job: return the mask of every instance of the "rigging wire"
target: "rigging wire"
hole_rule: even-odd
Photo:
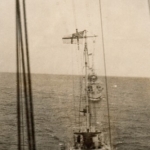
[[[81,112],[80,111],[84,109],[83,107],[84,105],[83,104],[84,98],[83,89],[84,77],[83,79],[84,73],[83,74],[84,71],[84,67],[83,68],[81,67],[81,71],[80,69],[81,72],[79,73],[80,75],[80,91],[79,106],[79,128],[81,131],[81,125],[83,125],[84,119],[86,117],[81,117]],[[80,67],[81,65],[82,67],[83,65],[84,60],[83,62],[84,59],[84,52],[82,52],[82,56],[80,53]],[[84,43],[82,47],[83,49],[84,47]]]
[[[95,66],[94,65],[94,61],[95,49],[96,38],[95,36],[93,42],[93,46],[92,59],[92,66],[93,70],[91,71],[94,71]]]
[[[79,78],[80,90],[79,94],[80,96],[78,102],[79,100],[78,114],[78,121],[79,131],[80,129],[80,114],[81,108],[82,94],[82,78],[80,75]],[[79,76],[81,73],[80,66],[80,62],[79,57],[80,59],[79,54],[80,56],[80,51],[75,50],[76,54],[77,62],[76,60],[77,64],[77,71]],[[78,79],[78,76],[77,77]]]
[[[82,103],[81,105],[82,100],[81,102],[82,98],[82,82],[81,84],[82,80],[82,77],[80,75],[80,92],[79,105],[79,130],[81,125],[81,120],[80,115],[81,107]]]
[[[75,86],[74,75],[73,78],[72,82],[73,86],[73,103],[74,115],[72,113],[72,117],[73,116],[75,116],[75,123],[72,118],[71,119],[70,116],[67,112],[68,117],[70,121],[72,134],[74,136],[74,122],[76,125],[77,120],[76,122],[76,111],[74,110],[76,110],[75,103],[75,89],[74,91]],[[66,22],[63,18],[63,24],[64,24],[66,28],[66,32],[68,33],[68,28],[66,26]],[[74,63],[73,60],[73,51],[72,53],[72,67]],[[75,14],[74,16],[74,21],[76,24]],[[72,68],[72,76],[73,74],[73,66]],[[66,0],[65,3],[66,5]],[[61,14],[62,16],[62,11]],[[74,139],[74,137],[72,138]]]
[[[85,96],[83,95],[83,80],[85,79],[83,78],[83,69],[81,68],[80,72],[81,71],[79,74],[80,76],[79,78],[80,78],[79,81],[80,82],[80,98],[79,98],[79,129],[81,130],[81,122],[83,120],[83,118],[81,118],[81,115],[80,114],[81,112],[80,112],[83,109],[83,97]],[[83,55],[80,55],[80,60],[81,62],[80,63],[81,63],[81,67],[83,65],[83,60],[82,60],[82,57]],[[82,119],[82,120],[81,120]]]
[[[26,120],[27,130],[27,134],[28,146],[29,150],[34,150],[36,149],[35,144],[34,126],[33,122],[34,122],[33,112],[32,97],[30,71],[29,55],[28,50],[27,31],[26,18],[25,3],[23,0],[23,16],[21,14],[21,8],[19,0],[16,0],[16,54],[17,52],[16,56],[17,60],[16,59],[17,65],[17,102],[18,126],[18,150],[21,150],[23,145],[24,145],[24,134],[23,129],[24,131],[23,122],[23,116],[24,110],[23,112],[23,107],[21,99],[22,99],[20,93],[22,93],[21,86],[22,81],[23,79],[23,86],[25,106]],[[22,24],[22,19],[24,22],[23,21],[24,28],[24,33],[23,31]],[[22,80],[21,79],[20,73],[21,74],[22,74]],[[21,64],[22,66],[22,72],[21,71]],[[22,135],[21,132],[21,130],[22,131]],[[24,39],[23,37],[24,35]],[[22,112],[21,110],[22,108]]]
[[[69,114],[68,113],[67,111],[67,115],[70,121],[71,131],[72,131],[72,135],[74,135],[74,123],[75,125],[77,121],[76,121],[76,113],[75,109],[76,111],[75,102],[75,89],[74,91],[75,85],[74,76],[73,76],[72,77],[73,91],[73,97],[72,95],[73,99],[72,104],[73,107],[71,107],[75,110],[73,111],[72,112],[72,116],[74,116],[75,118],[71,118]],[[68,28],[66,27],[67,25],[65,19],[63,19],[63,23],[65,27],[66,32],[68,33]],[[61,10],[61,7],[60,6],[62,5],[58,5],[59,8],[58,9],[60,13],[61,16],[63,13]],[[73,51],[72,53],[72,67],[74,63],[73,60]],[[73,67],[72,68],[72,75],[73,75]],[[74,21],[76,24],[76,21],[74,17]],[[64,2],[66,6],[66,1],[64,1]],[[75,17],[75,15],[73,16]],[[74,137],[73,138],[74,140]]]
[[[22,34],[21,22],[20,11],[20,7],[19,0],[17,0],[17,22],[18,20],[17,25],[17,34],[18,32],[17,39],[17,44],[18,42],[17,48],[19,53],[19,45],[20,47],[20,48],[22,56],[22,60],[23,76],[24,89],[25,97],[26,107],[26,111],[27,127],[27,132],[29,140],[30,142],[30,131],[29,120],[29,116],[28,112],[29,110],[28,106],[27,91],[25,74],[25,67],[24,60],[25,62],[24,57],[23,43]],[[19,141],[20,143],[18,143],[19,145],[18,149],[21,150],[21,143],[22,143],[21,138],[21,123],[20,123],[19,122],[20,130],[19,128],[20,132],[19,130],[20,134],[20,139]],[[29,150],[31,150],[31,144],[32,143],[28,142]],[[19,85],[19,90],[18,92],[20,93],[20,87]],[[19,63],[17,60],[18,64],[16,65],[19,65]],[[20,101],[20,97],[19,96],[19,101]],[[20,102],[19,103],[19,108],[20,106]],[[21,114],[21,109],[20,112]],[[20,115],[19,118],[21,117]],[[17,84],[19,84],[18,82]],[[20,96],[20,94],[18,95]],[[18,57],[19,59],[19,56]],[[21,122],[21,119],[20,121]]]
[[[112,150],[112,141],[111,137],[112,139],[111,130],[110,115],[109,101],[108,94],[108,85],[107,76],[106,63],[105,48],[104,39],[103,24],[102,15],[101,0],[99,0],[99,4],[100,16],[101,29],[102,35],[102,42],[103,52],[104,66],[105,77],[106,89],[106,95],[107,105],[108,117],[109,131],[109,137],[110,147]]]
[[[31,150],[31,140],[30,136],[31,138],[30,130],[29,117],[28,110],[29,112],[28,104],[27,89],[27,85],[25,75],[26,77],[25,66],[24,54],[23,43],[22,34],[22,30],[21,25],[22,27],[21,22],[20,11],[20,7],[19,0],[17,0],[17,9],[18,25],[18,29],[17,29],[19,33],[19,34],[20,41],[19,40],[19,39],[17,39],[19,43],[20,42],[20,47],[22,56],[22,62],[23,74],[24,90],[25,97],[26,107],[26,116],[27,126],[28,142],[29,146],[29,150]],[[19,91],[20,93],[20,90]],[[20,141],[21,143],[21,140]]]
[[[23,6],[24,22],[25,36],[26,50],[27,62],[27,66],[28,82],[29,93],[30,97],[29,95],[30,101],[29,99],[30,107],[31,123],[32,129],[31,127],[32,132],[32,136],[33,142],[32,140],[33,144],[33,150],[37,149],[36,148],[35,137],[35,132],[34,117],[34,113],[33,115],[34,111],[33,105],[32,86],[31,80],[30,65],[29,50],[29,44],[28,40],[27,25],[26,10],[26,5],[25,0],[23,0]]]
[[[16,87],[17,91],[17,129],[18,133],[17,131],[18,139],[18,145],[17,143],[18,147],[18,150],[21,150],[21,130],[20,123],[21,125],[20,110],[20,92],[19,77],[20,79],[19,72],[19,52],[18,43],[19,45],[18,38],[18,15],[17,17],[18,11],[18,3],[16,0],[16,79],[17,83]]]
[[[76,113],[75,109],[76,110],[75,96],[75,94],[74,87],[75,89],[74,85],[75,87],[74,80],[73,67],[72,68],[73,82],[73,94],[74,108],[75,121],[75,125],[77,122]],[[76,19],[75,12],[75,7],[74,0],[72,0],[73,11],[74,19],[75,28],[77,29]],[[73,58],[74,58],[73,54],[74,50],[72,52],[72,67],[74,64]]]
[[[22,76],[21,72],[22,68],[20,64],[20,68],[18,69],[20,69],[19,74],[20,72],[20,79],[19,77],[20,85],[20,98],[21,112],[21,116],[20,114],[21,118],[21,124],[22,132],[21,130],[22,134],[22,143],[21,146],[22,144],[22,149],[24,150],[24,139],[25,141],[24,134],[24,109],[23,105],[24,107],[23,102],[23,96],[22,85],[21,87],[22,83]],[[21,53],[19,55],[20,57],[20,61],[19,59],[21,65]]]
[[[72,52],[72,75],[73,81],[72,79],[73,89],[73,99],[74,111],[75,121],[75,125],[77,123],[76,118],[76,108],[75,104],[76,106],[75,99],[75,89],[74,91],[75,86],[75,82],[74,79],[75,81],[74,76],[73,67],[74,69],[73,65],[74,67],[74,61],[73,60],[74,56],[73,55],[73,50]]]
[[[79,107],[78,112],[79,110],[78,115],[78,122],[79,130],[80,132],[81,122],[81,115],[80,114],[82,102],[83,98],[82,100],[82,88],[83,78],[81,75],[79,81],[80,79],[79,83],[80,81],[80,92],[79,96],[80,94],[79,101]],[[74,12],[73,10],[74,16],[74,21],[76,28],[77,31],[77,26],[75,12],[75,5],[73,0],[72,0],[73,8]],[[83,74],[83,70],[81,68],[81,72],[79,72],[79,57],[77,55],[77,51],[76,53],[77,60],[78,66],[78,73],[81,74],[79,73]],[[77,39],[77,43],[78,49],[79,50],[79,42]],[[82,61],[82,60],[81,58],[81,63],[84,63]],[[82,64],[81,64],[81,66],[84,65]],[[78,52],[79,55],[79,51]],[[76,122],[77,124],[77,121]]]
[[[83,77],[79,77],[80,82],[79,80],[80,84],[80,92],[79,103],[79,107],[78,112],[79,110],[78,115],[78,121],[79,131],[80,129],[80,112],[81,106],[82,94],[82,90],[81,92],[82,84],[81,86],[82,82],[81,84],[82,80],[81,78]],[[77,29],[76,15],[75,6],[74,0],[72,0],[73,12],[74,18],[75,28]],[[76,52],[77,61],[78,73],[79,75],[80,73],[80,72],[79,69],[80,71],[79,66],[79,59],[78,55],[80,51]],[[77,46],[79,51],[79,41],[77,41]],[[77,116],[75,116],[75,122],[77,125]],[[74,101],[74,103],[75,106],[76,103]],[[74,97],[76,96],[74,94],[73,97]],[[75,107],[74,106],[74,111],[75,111]],[[73,83],[74,85],[74,80]],[[74,99],[74,100],[75,101],[75,98]]]

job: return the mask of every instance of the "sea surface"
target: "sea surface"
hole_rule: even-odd
[[[72,131],[76,122],[78,114],[78,102],[80,94],[80,76],[58,75],[46,75],[32,74],[32,81],[33,94],[34,108],[35,122],[36,140],[37,150],[58,150],[60,142],[68,143],[72,141]],[[116,150],[150,150],[150,78],[144,78],[109,77],[107,78],[108,92],[108,96],[110,112],[111,134],[111,140],[112,144]],[[0,150],[17,150],[17,126],[16,93],[16,75],[13,73],[0,73]],[[98,113],[97,118],[98,125],[101,129],[108,133],[108,122],[107,103],[106,98],[107,96],[104,91],[104,98],[97,106]],[[100,77],[101,81],[105,90],[105,81],[103,77]],[[27,144],[25,140],[24,146],[24,150],[27,150]],[[24,140],[26,137],[26,133],[24,133]]]

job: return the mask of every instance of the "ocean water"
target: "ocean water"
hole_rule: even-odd
[[[36,137],[37,150],[58,150],[60,142],[64,142],[68,143],[72,141],[72,131],[77,119],[78,115],[78,104],[80,89],[78,88],[80,85],[79,76],[51,75],[43,75],[33,74],[32,77],[33,97],[34,103],[35,125]],[[110,109],[111,135],[112,143],[115,149],[120,150],[150,150],[150,83],[150,79],[146,78],[135,78],[113,77],[108,77],[108,97]],[[17,150],[17,127],[16,104],[16,75],[12,73],[0,73],[0,150]],[[105,97],[97,106],[98,113],[96,117],[99,123],[97,126],[106,132],[108,131],[107,106]],[[101,78],[102,83],[105,89],[104,78]],[[26,150],[27,146],[26,141],[24,144],[24,149]],[[24,139],[26,139],[26,132],[24,135]],[[103,96],[106,97],[105,91]]]

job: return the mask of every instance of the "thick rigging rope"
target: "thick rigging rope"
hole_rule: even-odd
[[[101,4],[101,0],[99,0],[99,4],[100,14],[101,30],[102,34],[101,33],[102,37],[102,42],[103,52],[104,66],[105,77],[106,91],[106,95],[107,105],[108,117],[109,131],[109,139],[111,150],[112,148],[112,141],[111,137],[112,139],[111,130],[110,115],[109,101],[108,94],[108,84],[107,77],[106,62],[105,50],[104,37],[103,26],[102,13]]]
[[[19,73],[20,75],[19,70],[19,50],[18,43],[19,45],[18,38],[18,15],[17,17],[18,11],[18,4],[16,0],[16,70],[17,74],[16,75],[17,79],[16,77],[17,83],[17,128],[18,134],[17,132],[18,140],[18,150],[21,150],[21,128],[20,124],[21,124],[20,108],[20,92],[19,77],[20,79]]]
[[[21,130],[22,134],[22,139],[21,144],[22,142],[22,149],[24,150],[24,141],[25,143],[24,139],[25,141],[24,134],[24,104],[22,103],[24,103],[23,99],[23,95],[22,86],[21,87],[22,83],[22,76],[21,72],[22,70],[22,66],[20,65],[19,71],[20,75],[19,77],[20,85],[20,106],[21,104],[20,108],[21,108],[20,112],[21,116],[20,114],[21,118],[21,124],[22,132]],[[21,64],[21,60],[22,59],[21,56],[21,51],[19,55],[20,56],[19,60],[19,64]]]
[[[24,140],[24,136],[23,129],[22,130],[22,135],[21,132],[21,120],[23,125],[23,117],[22,115],[23,111],[23,106],[22,109],[22,113],[21,110],[21,99],[20,95],[21,91],[21,85],[20,87],[21,81],[19,73],[20,75],[21,73],[21,69],[19,71],[19,66],[21,67],[20,64],[22,64],[22,70],[24,91],[26,115],[27,132],[28,142],[28,146],[29,150],[34,150],[36,149],[35,144],[34,123],[33,125],[34,120],[33,113],[32,96],[31,87],[30,68],[29,58],[28,49],[27,32],[26,19],[25,4],[24,0],[23,2],[24,28],[25,36],[24,34],[25,41],[24,41],[23,36],[23,33],[21,21],[20,4],[19,0],[16,0],[16,42],[17,64],[17,102],[18,126],[18,150],[21,150],[22,148],[22,142],[24,146],[24,141],[22,141],[22,139],[21,135],[23,136],[23,140]],[[20,58],[22,61],[21,63],[19,60]],[[24,52],[24,51],[26,51],[26,56]],[[21,118],[21,116],[22,117],[22,121]],[[24,43],[25,42],[25,46]],[[27,70],[27,74],[26,72]],[[24,48],[25,47],[25,50]]]
[[[29,117],[28,110],[29,112],[28,103],[27,89],[27,85],[26,81],[27,83],[25,76],[26,76],[25,67],[24,53],[23,46],[22,32],[21,23],[20,11],[20,7],[19,0],[17,0],[17,10],[18,24],[18,28],[17,30],[19,31],[19,35],[18,35],[20,39],[17,39],[20,44],[22,57],[22,61],[23,75],[24,89],[26,108],[26,116],[27,126],[28,142],[29,146],[29,150],[31,150],[31,141],[30,143],[31,139],[30,128]],[[19,91],[20,93],[20,90]],[[21,143],[21,140],[20,141]]]
[[[29,93],[30,97],[29,96],[30,100],[29,99],[30,106],[30,112],[31,118],[32,134],[33,142],[32,140],[33,144],[33,148],[34,150],[36,149],[35,136],[35,132],[34,117],[33,103],[32,92],[32,87],[31,80],[30,65],[29,51],[28,36],[27,29],[27,25],[26,10],[26,5],[25,0],[23,0],[23,6],[24,22],[25,36],[26,50],[27,62],[27,66],[28,82]]]

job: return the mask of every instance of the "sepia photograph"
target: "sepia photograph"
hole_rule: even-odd
[[[150,150],[150,46],[150,0],[1,0],[0,3],[0,109],[0,150]]]

